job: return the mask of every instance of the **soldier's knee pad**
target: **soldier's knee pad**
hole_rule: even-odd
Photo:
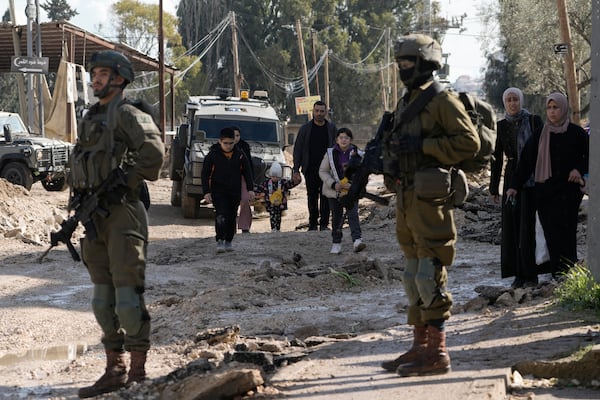
[[[437,265],[436,267],[434,260],[430,258],[420,258],[418,264],[418,270],[415,278],[415,282],[419,295],[424,307],[429,307],[432,303],[438,291],[437,284],[435,278]]]
[[[92,309],[98,323],[104,332],[110,332],[118,329],[115,320],[115,289],[111,285],[101,284],[96,284],[94,287],[94,292],[92,302]]]
[[[120,327],[125,331],[127,336],[134,336],[138,334],[143,324],[143,314],[142,305],[140,299],[140,294],[136,292],[135,287],[121,287],[116,289],[116,305],[115,310],[119,319]]]
[[[415,281],[417,272],[418,264],[418,260],[410,258],[406,260],[405,268],[403,275],[403,283],[407,297],[408,297],[409,305],[416,305],[419,300],[419,292]]]

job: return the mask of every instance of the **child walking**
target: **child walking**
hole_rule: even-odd
[[[282,170],[281,165],[277,162],[273,162],[270,168],[270,177],[262,182],[258,187],[256,191],[262,196],[264,196],[265,206],[270,216],[270,225],[273,233],[281,230],[282,211],[287,210],[287,199],[289,190],[299,184],[299,181],[289,180],[282,177]]]
[[[345,170],[351,157],[358,154],[358,148],[352,144],[353,134],[349,128],[340,128],[336,133],[336,143],[332,148],[328,148],[321,163],[319,171],[319,175],[323,183],[322,193],[328,198],[330,208],[332,216],[332,239],[333,243],[330,253],[337,254],[341,253],[342,230],[344,219],[344,210],[346,212],[353,242],[353,248],[354,252],[360,252],[367,246],[362,241],[362,235],[358,213],[358,200],[346,208],[340,203],[339,198],[347,194],[351,184],[345,176]]]
[[[212,146],[204,161],[201,175],[204,198],[209,203],[213,203],[215,210],[215,226],[217,246],[217,252],[233,251],[232,242],[236,229],[236,222],[237,212],[241,197],[241,181],[242,175],[247,182],[252,182],[252,178],[249,159],[238,149],[234,148],[235,131],[231,128],[225,128],[220,131],[218,143]],[[251,201],[254,197],[254,192],[249,189],[248,194]]]

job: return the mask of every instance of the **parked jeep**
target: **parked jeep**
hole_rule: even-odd
[[[213,144],[217,143],[221,129],[235,125],[241,129],[242,139],[250,144],[255,181],[255,185],[263,181],[272,163],[276,161],[282,165],[284,177],[291,178],[291,168],[285,161],[283,150],[284,141],[283,124],[279,119],[276,110],[269,104],[266,91],[254,91],[253,96],[243,91],[241,97],[232,97],[230,93],[224,92],[217,96],[191,96],[186,104],[186,123],[179,126],[171,145],[170,158],[170,177],[173,182],[171,200],[173,206],[182,207],[184,218],[196,218],[200,216],[201,206],[204,206],[201,173],[204,159]]]
[[[18,114],[0,111],[0,125],[2,129],[0,133],[0,176],[14,184],[20,185],[30,190],[34,182],[40,181],[47,191],[60,191],[66,188],[67,162],[73,146],[69,143],[58,140],[51,139],[29,133],[24,123]]]

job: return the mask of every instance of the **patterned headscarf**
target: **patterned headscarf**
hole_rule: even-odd
[[[520,104],[520,108],[517,115],[512,115],[512,116],[506,112],[505,113],[505,117],[508,119],[512,118],[510,117],[515,117],[523,111],[524,97],[522,92],[519,88],[513,87],[509,87],[503,92],[502,99],[505,110],[509,109],[508,108],[507,105],[507,98],[509,94],[514,94],[518,96]]]
[[[523,150],[528,139],[532,136],[533,128],[531,121],[531,113],[523,107],[524,100],[524,96],[521,90],[515,87],[508,87],[503,93],[502,98],[505,109],[505,120],[517,126],[518,131],[516,136],[517,148],[517,162],[520,158]],[[519,98],[519,110],[514,114],[508,114],[507,97],[512,94],[515,95]],[[524,185],[527,187],[533,187],[534,185],[533,173]]]
[[[554,101],[562,112],[559,121],[555,124],[546,119],[540,138],[538,146],[538,154],[536,162],[535,177],[535,182],[544,182],[552,176],[551,169],[550,140],[550,133],[556,134],[565,133],[570,122],[568,115],[568,102],[567,98],[563,93],[556,92],[549,95],[546,100],[546,107],[550,101]]]

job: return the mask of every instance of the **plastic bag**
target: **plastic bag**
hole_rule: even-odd
[[[535,252],[536,264],[540,265],[550,260],[549,252],[545,238],[543,229],[539,219],[537,211],[535,217],[536,218],[535,227],[535,233],[536,245]]]

